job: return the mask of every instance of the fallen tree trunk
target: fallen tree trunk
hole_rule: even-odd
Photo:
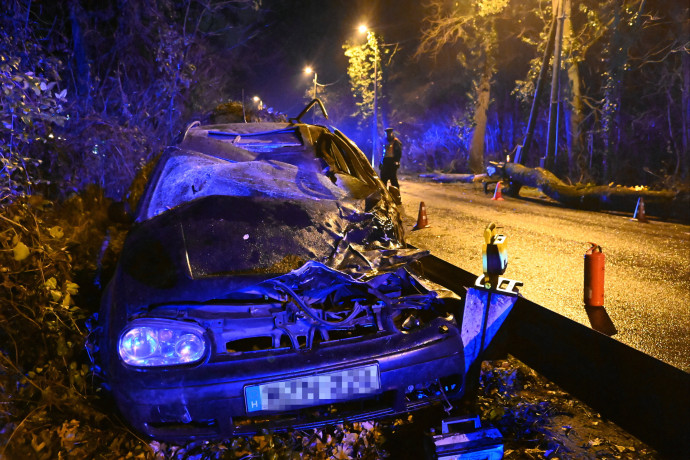
[[[447,183],[454,183],[456,182],[469,183],[482,181],[488,177],[486,174],[473,174],[431,173],[421,174],[418,177],[423,178],[430,179],[436,182]]]
[[[566,184],[549,171],[542,168],[529,168],[517,163],[497,163],[489,167],[489,174],[494,176],[498,174],[510,180],[512,193],[516,195],[522,185],[536,188],[549,197],[568,207],[591,210],[607,210],[629,212],[633,212],[639,198],[643,198],[647,211],[666,217],[671,216],[688,219],[688,211],[690,204],[690,193],[671,191],[654,191],[641,188],[617,186],[577,186]]]

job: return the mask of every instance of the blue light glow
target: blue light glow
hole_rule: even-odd
[[[203,354],[205,350],[205,346],[202,340],[194,334],[186,334],[179,338],[175,345],[175,351],[182,361],[187,362],[194,361],[200,358]]]
[[[129,329],[121,336],[118,348],[120,356],[124,362],[130,365],[143,367],[158,366],[168,366],[198,362],[204,357],[206,350],[206,342],[204,338],[202,329],[192,324],[164,320],[160,321],[154,320],[140,320],[141,325],[135,325]]]
[[[158,344],[156,337],[156,332],[150,328],[143,327],[133,329],[129,331],[122,337],[120,349],[121,354],[124,354],[123,358],[126,361],[130,360],[134,361],[143,360],[152,356],[157,352]]]

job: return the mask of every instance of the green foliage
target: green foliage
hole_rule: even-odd
[[[53,138],[54,127],[64,124],[63,105],[66,101],[66,90],[58,90],[55,69],[60,63],[54,59],[41,59],[35,52],[39,49],[37,44],[18,35],[7,33],[8,23],[0,19],[0,202],[19,194],[29,193],[37,180],[36,171],[41,162],[39,150]]]
[[[77,302],[84,287],[74,282],[78,270],[93,270],[105,232],[107,202],[100,191],[94,190],[59,206],[38,196],[18,199],[3,208],[0,217],[0,385],[0,427],[0,458],[93,458],[99,454],[106,457],[111,442],[118,442],[135,451],[142,448],[123,426],[114,424],[108,415],[99,408],[90,362],[84,348],[87,331],[84,323],[92,312]]]
[[[373,116],[375,84],[380,86],[382,79],[382,58],[390,52],[384,47],[380,46],[378,36],[368,31],[366,41],[360,45],[349,41],[343,46],[344,54],[348,57],[349,62],[347,71],[352,93],[355,97],[357,109],[356,114],[360,127],[365,125],[369,119]]]
[[[263,14],[258,2],[251,0],[235,2],[184,0],[80,2],[51,2],[44,4],[27,0],[15,0],[0,20],[0,115],[3,129],[0,133],[2,172],[0,176],[0,199],[36,191],[64,197],[95,183],[104,189],[109,197],[123,198],[138,168],[177,139],[189,121],[200,117],[206,109],[227,99],[234,86],[232,72],[238,51],[235,45],[245,39],[249,29],[234,26],[254,23]]]
[[[476,5],[477,10],[476,12],[479,17],[486,17],[502,13],[507,6],[510,0],[477,0]]]

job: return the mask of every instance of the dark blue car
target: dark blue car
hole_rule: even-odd
[[[457,320],[462,305],[457,295],[425,281],[417,268],[420,252],[406,246],[400,211],[359,148],[339,131],[294,121],[289,123],[262,123],[191,126],[180,145],[165,152],[158,162],[142,198],[115,273],[105,292],[100,313],[100,355],[107,382],[122,414],[137,431],[160,440],[216,439],[263,428],[310,427],[347,420],[366,420],[420,408],[462,394],[466,366]]]

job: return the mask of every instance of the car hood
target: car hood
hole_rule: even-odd
[[[158,303],[173,301],[203,301],[219,299],[242,284],[288,272],[311,260],[324,262],[331,266],[357,271],[371,265],[365,254],[369,250],[376,251],[402,248],[398,214],[386,208],[385,201],[371,197],[366,200],[349,201],[321,200],[277,200],[259,196],[242,197],[213,195],[195,200],[168,211],[135,226],[127,237],[116,275],[116,296],[126,305],[129,314]]]

